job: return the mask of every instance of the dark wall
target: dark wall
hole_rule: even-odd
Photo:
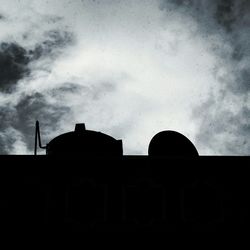
[[[201,157],[196,159],[180,158],[159,159],[144,157],[127,157],[112,159],[105,158],[80,160],[49,158],[45,156],[0,156],[1,167],[0,182],[1,187],[0,200],[0,215],[1,227],[6,230],[19,230],[23,231],[33,229],[39,230],[66,231],[187,231],[212,231],[248,229],[250,214],[248,170],[250,157]]]

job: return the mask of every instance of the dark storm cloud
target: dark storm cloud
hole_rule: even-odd
[[[199,25],[199,33],[208,36],[215,34],[219,36],[231,47],[231,51],[224,51],[224,47],[217,47],[215,51],[223,64],[218,66],[227,67],[229,72],[221,78],[221,86],[218,86],[219,92],[217,97],[211,95],[207,101],[194,111],[194,117],[201,119],[201,123],[200,130],[197,135],[197,141],[216,151],[220,154],[226,152],[230,154],[250,154],[250,118],[249,105],[250,83],[250,10],[250,2],[246,0],[206,0],[201,1],[195,0],[170,0],[161,2],[161,8],[174,8],[194,18]]]
[[[33,60],[36,60],[42,57],[51,56],[53,56],[58,49],[63,48],[63,47],[68,45],[68,44],[72,43],[74,37],[72,33],[68,32],[63,32],[56,30],[52,30],[50,31],[45,33],[44,36],[47,38],[42,43],[35,46],[34,50],[30,50],[29,52],[32,57]]]
[[[220,0],[222,1],[218,1],[218,3],[215,14],[215,17],[218,23],[219,24],[223,26],[228,32],[232,31],[232,27],[235,22],[237,18],[236,14],[234,10],[234,4],[232,0]]]
[[[36,44],[34,48],[32,48],[27,51],[25,48],[18,44],[13,42],[13,43],[2,42],[0,45],[0,91],[9,93],[14,91],[15,87],[19,80],[23,78],[28,77],[30,73],[30,69],[29,64],[42,58],[43,57],[51,57],[53,60],[60,53],[60,49],[69,44],[73,41],[73,35],[68,32],[62,32],[55,30],[44,33],[45,40],[40,43],[41,44]]]
[[[28,65],[30,61],[27,51],[22,47],[19,45],[15,43],[1,43],[0,46],[0,91],[7,92],[11,92],[13,89],[18,80],[22,79],[24,77],[28,76],[28,75],[30,71]]]
[[[245,0],[233,1],[235,0],[162,0],[160,6],[161,9],[167,9],[171,10],[171,7],[174,11],[177,7],[178,10],[183,12],[183,14],[187,14],[197,19],[203,25],[203,29],[208,27],[211,28],[211,23],[215,22],[229,32],[232,31],[234,23],[238,21],[240,15],[245,15],[247,10],[249,7],[249,1]],[[219,28],[214,26],[214,29]]]
[[[249,68],[244,69],[240,71],[235,72],[236,80],[235,82],[231,83],[230,87],[235,94],[241,94],[243,95],[249,92],[250,92],[250,66],[249,64]]]
[[[42,131],[45,138],[48,131],[56,131],[64,115],[70,114],[70,109],[66,106],[58,106],[54,104],[49,103],[45,94],[38,93],[34,93],[33,95],[24,96],[18,103],[15,107],[11,108],[7,107],[0,108],[0,114],[1,120],[0,131],[5,131],[11,128],[19,133],[20,133],[23,142],[26,146],[29,151],[32,151],[34,147],[34,137],[35,121],[40,120],[43,127]],[[12,151],[13,145],[17,138],[15,138],[16,134],[12,135],[6,132],[0,136],[0,154],[7,154]]]
[[[43,128],[43,134],[45,135],[47,131],[56,131],[60,122],[63,118],[63,116],[70,113],[70,109],[66,106],[58,106],[54,104],[48,103],[47,96],[40,93],[36,93],[31,96],[27,96],[22,99],[15,108],[16,108],[16,114],[15,123],[13,127],[21,132],[25,137],[25,143],[28,149],[32,150],[34,146],[34,122],[37,120],[41,121]]]
[[[54,93],[50,92],[41,93],[37,92],[33,93],[22,93],[15,105],[10,101],[18,96],[22,90],[16,88],[21,80],[28,83],[36,80],[36,76],[33,72],[33,64],[38,62],[40,66],[36,66],[36,70],[44,70],[44,60],[46,63],[45,68],[49,68],[52,63],[62,54],[64,48],[73,43],[73,36],[70,32],[58,30],[45,31],[42,42],[36,41],[33,46],[27,48],[26,44],[22,45],[15,42],[2,42],[0,45],[0,94],[4,97],[8,98],[8,102],[0,106],[0,154],[8,154],[14,150],[15,145],[21,142],[24,147],[30,152],[34,146],[34,124],[35,120],[39,120],[43,121],[45,134],[56,129],[59,121],[63,120],[63,116],[67,113],[70,113],[67,105],[59,105],[48,101],[48,98],[54,98],[61,93],[68,93],[75,90],[73,85],[67,89],[55,89]],[[30,39],[31,34],[27,35],[24,40]]]

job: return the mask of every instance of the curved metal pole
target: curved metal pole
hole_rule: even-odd
[[[37,155],[37,139],[38,141],[39,147],[42,149],[46,149],[46,146],[42,146],[41,140],[40,131],[39,121],[36,121],[35,137],[35,142],[34,155]]]

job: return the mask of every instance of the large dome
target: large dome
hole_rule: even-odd
[[[122,142],[121,140],[117,140],[110,136],[102,133],[94,131],[86,130],[84,124],[77,124],[75,131],[63,134],[57,137],[50,142],[47,146],[47,155],[58,155],[65,156],[69,155],[86,156],[86,157],[91,156],[122,156],[123,153]]]
[[[150,156],[165,157],[163,156],[172,157],[177,157],[181,156],[188,157],[194,157],[199,156],[198,152],[193,144],[188,138],[181,134],[175,131],[163,131],[154,136],[150,143],[148,151],[149,155]]]

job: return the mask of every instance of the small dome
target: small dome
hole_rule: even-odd
[[[177,157],[181,156],[188,157],[195,157],[199,156],[198,152],[193,144],[188,138],[181,134],[177,132],[173,131],[163,131],[154,136],[150,143],[148,151],[149,156],[156,156],[165,157],[163,156],[172,157]]]

